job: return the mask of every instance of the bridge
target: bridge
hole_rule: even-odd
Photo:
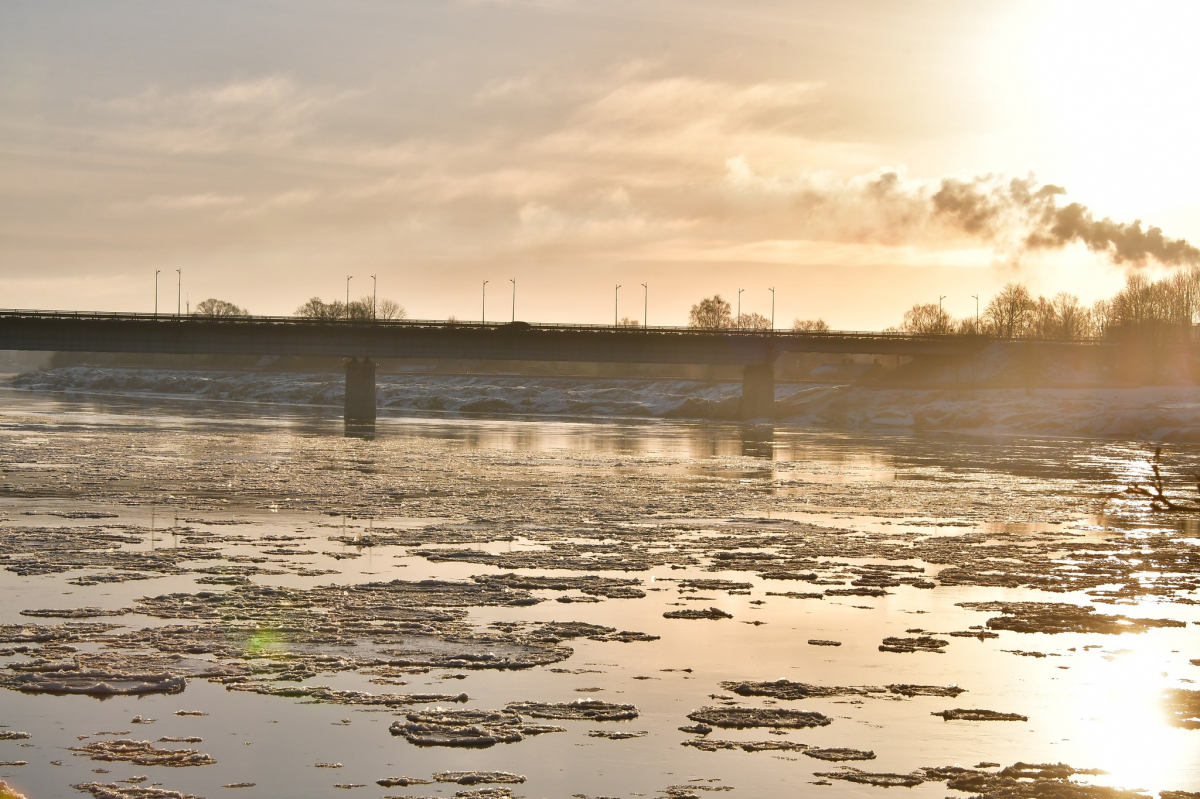
[[[785,352],[928,356],[968,356],[994,341],[988,336],[940,335],[864,332],[827,332],[570,325],[397,320],[321,320],[292,317],[228,317],[9,310],[0,312],[0,350],[168,354],[215,354],[271,356],[333,356],[346,359],[345,417],[348,423],[373,423],[376,415],[375,358],[418,358],[738,365],[744,367],[740,418],[771,417],[774,412],[774,360]]]

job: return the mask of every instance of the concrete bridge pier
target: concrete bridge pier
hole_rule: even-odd
[[[344,417],[347,428],[356,427],[373,427],[376,419],[376,386],[375,382],[376,364],[369,358],[348,358],[345,362]]]
[[[744,367],[742,393],[739,411],[739,419],[746,420],[760,418],[775,418],[775,387],[773,362],[763,364],[748,364]]]

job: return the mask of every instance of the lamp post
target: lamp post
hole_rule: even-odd
[[[737,294],[737,320],[736,318],[737,328],[740,330],[742,326],[741,305],[741,296],[744,290],[745,289],[739,288]]]
[[[621,286],[620,284],[616,284],[614,292],[614,328],[619,326],[618,316],[619,302],[619,290]]]
[[[486,286],[489,281],[485,279],[482,283],[482,296],[481,319],[481,324],[486,324]]]
[[[942,309],[942,302],[946,297],[948,295],[939,295],[939,311],[943,310]]]
[[[515,306],[516,286],[516,282],[515,278],[511,278],[510,281],[513,285],[512,296],[512,322],[516,323],[515,322]]]
[[[643,283],[642,285],[644,289],[644,319],[643,328],[648,329],[648,283]]]
[[[771,317],[771,328],[773,332],[775,328],[775,291],[776,291],[774,287],[770,287],[769,290],[772,294]]]
[[[377,292],[377,277],[376,273],[371,275],[373,282],[372,307],[372,320],[374,321],[376,318]]]
[[[181,269],[176,269],[178,278],[177,293],[177,317],[181,316],[182,304],[181,277]]]
[[[154,310],[154,315],[156,319],[158,315],[159,281],[159,275],[162,270],[156,270],[155,275],[155,287]]]
[[[977,326],[979,321],[979,295],[970,295],[976,300],[976,320]]]
[[[346,279],[346,295],[345,308],[344,313],[348,319],[350,315],[350,311],[349,292],[350,282],[353,276],[349,274]]]

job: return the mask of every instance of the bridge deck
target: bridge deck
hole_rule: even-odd
[[[433,358],[647,363],[769,364],[782,352],[843,353],[917,356],[970,354],[993,342],[991,337],[951,335],[924,336],[897,333],[722,330],[658,327],[630,327],[395,320],[314,320],[291,317],[212,317],[34,311],[0,311],[0,349],[46,351],[359,357],[382,358]],[[1095,346],[1100,342],[1078,342],[1065,346]]]

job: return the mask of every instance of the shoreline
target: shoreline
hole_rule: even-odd
[[[1166,386],[1062,388],[953,387],[849,383],[783,382],[776,385],[776,417],[751,422],[811,428],[904,433],[944,432],[971,435],[1025,435],[1169,442],[1200,442],[1200,386]],[[410,415],[440,418],[556,418],[578,420],[651,420],[737,422],[738,383],[688,380],[489,375],[451,376],[428,373],[383,373],[377,383],[379,418]],[[344,386],[341,375],[281,372],[148,370],[107,367],[67,367],[10,376],[6,382],[11,389],[35,394],[154,401],[220,402],[247,408],[283,407],[324,412],[341,409]]]

